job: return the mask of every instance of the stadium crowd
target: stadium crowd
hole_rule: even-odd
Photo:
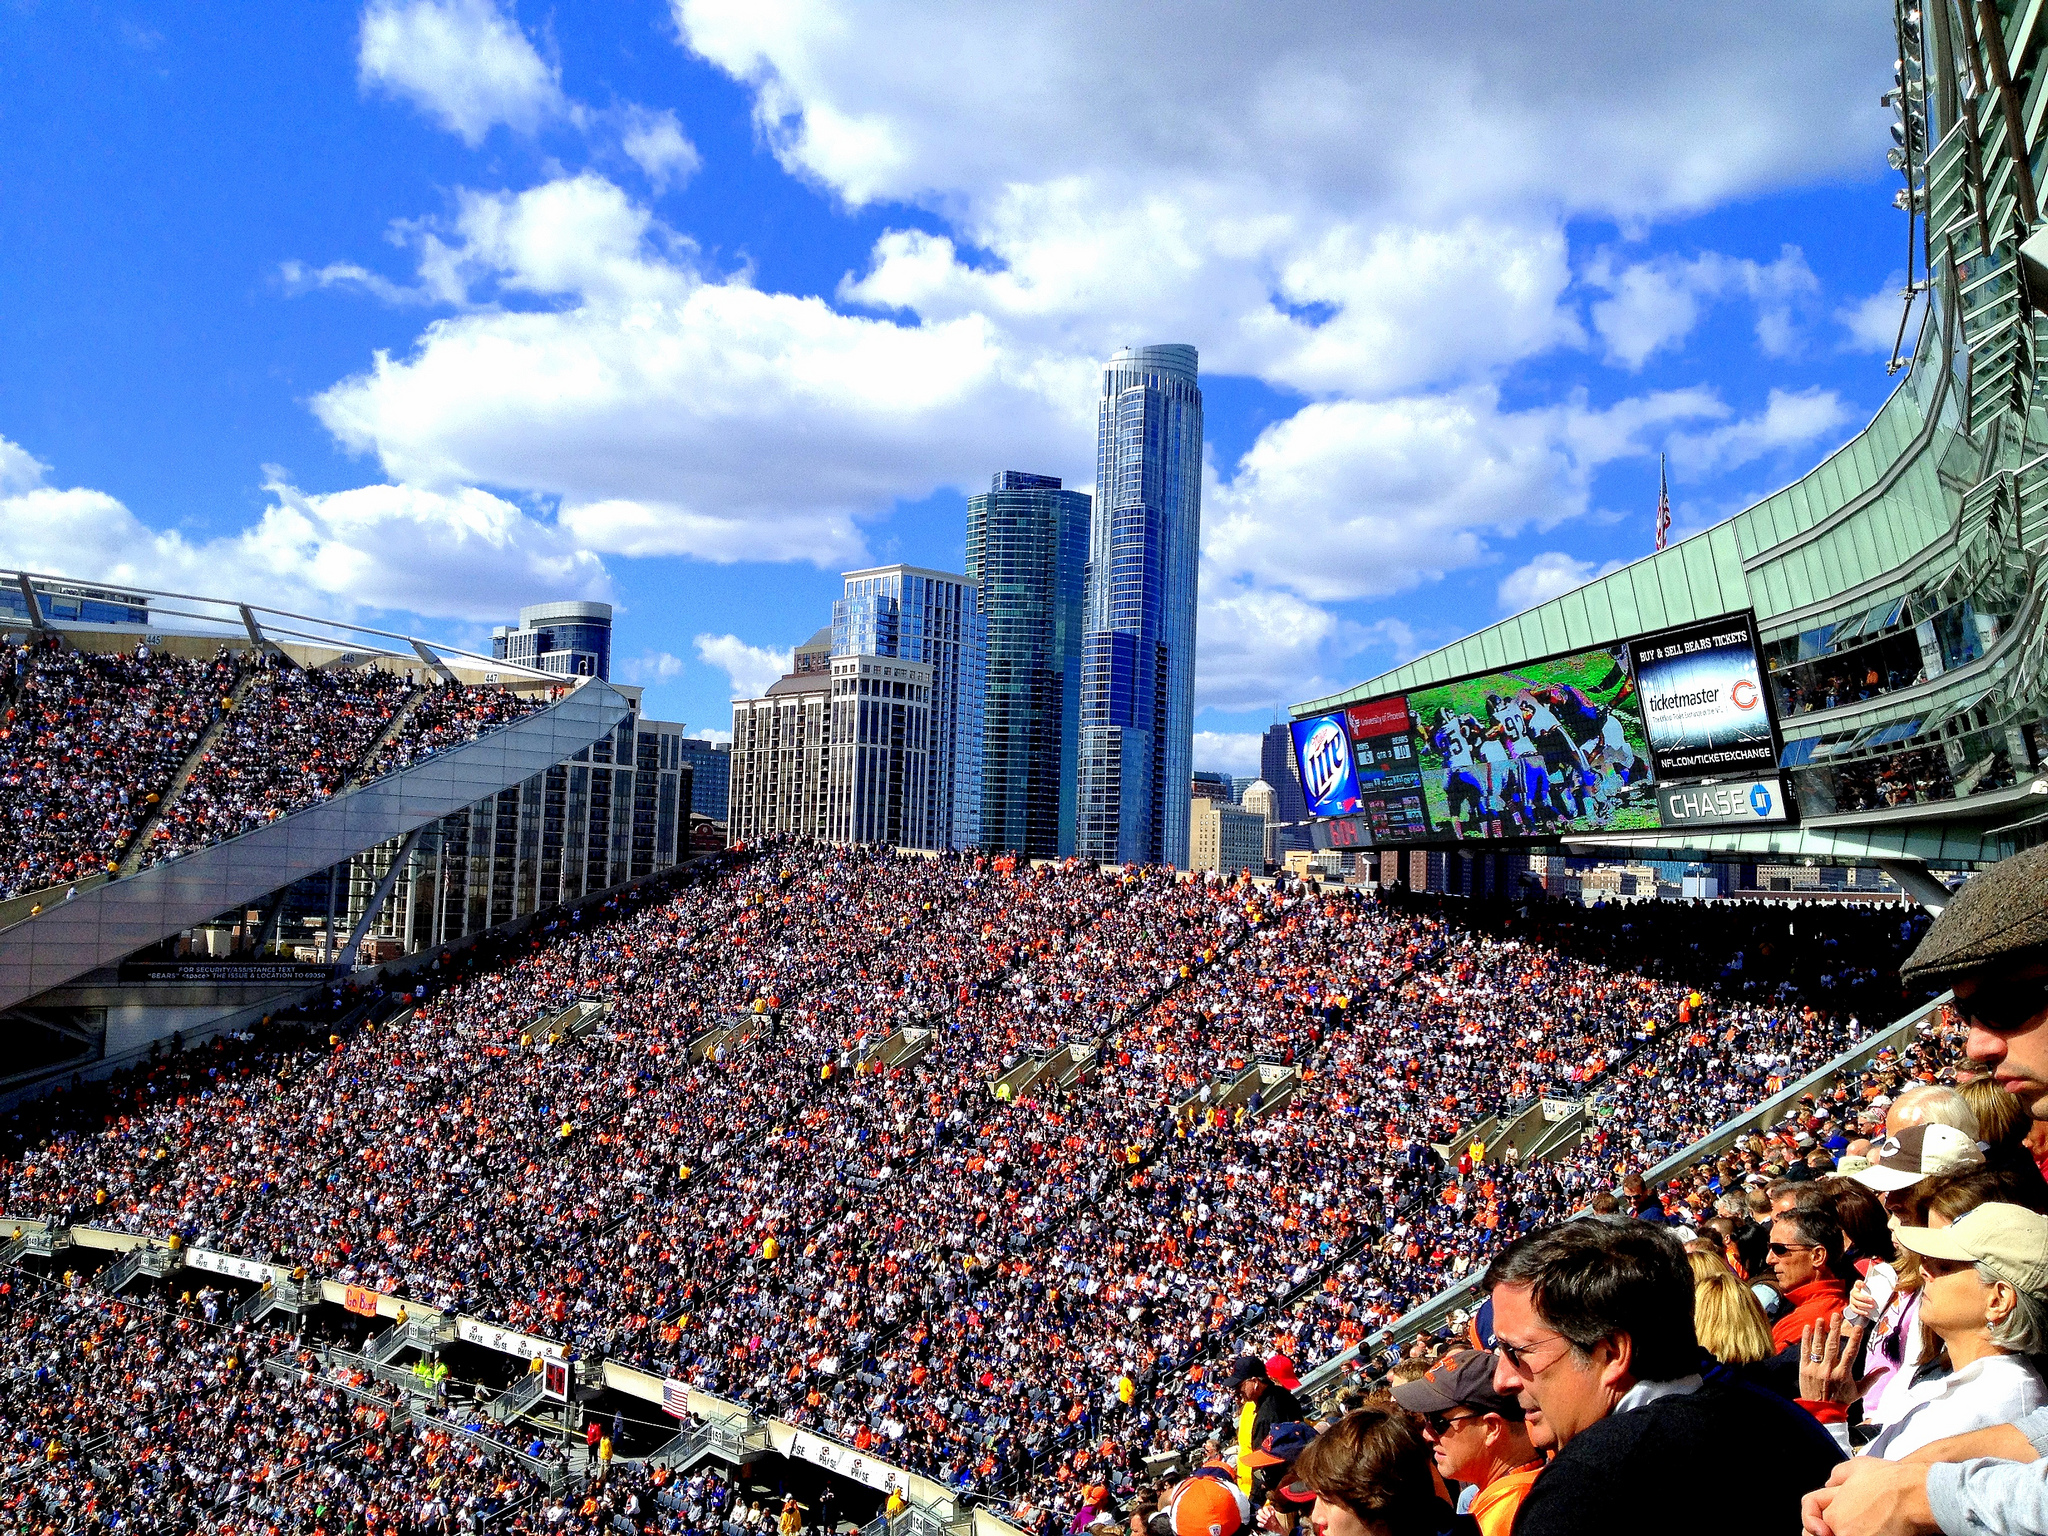
[[[1895,961],[1918,935],[1896,910],[1750,909],[1723,942],[1699,937],[1698,912],[1635,907],[1618,945],[1612,916],[1432,904],[1066,865],[1009,872],[978,861],[785,843],[740,850],[685,876],[429,962],[396,1017],[355,1027],[274,1027],[22,1109],[8,1122],[0,1210],[165,1235],[296,1266],[604,1352],[829,1434],[978,1496],[1069,1517],[1100,1479],[1126,1488],[1145,1454],[1199,1451],[1215,1426],[1215,1355],[1243,1342],[1309,1364],[1366,1338],[1424,1297],[1837,1052],[1862,1026],[1814,1004],[1865,992],[1885,1020],[1901,1011]],[[1589,1134],[1559,1160],[1471,1159],[1469,1129],[1549,1096],[1587,1105]],[[572,1037],[559,1032],[583,1001],[608,1005]],[[1034,1084],[1033,1068],[1067,1045],[1081,1050]],[[1605,963],[1616,952],[1663,958],[1637,970]]]
[[[190,852],[331,795],[352,782],[397,770],[545,707],[547,700],[457,684],[416,685],[409,677],[372,667],[308,672],[268,654],[231,653],[224,645],[211,660],[183,658],[140,644],[132,655],[71,650],[59,638],[0,641],[0,899],[114,873],[139,833],[147,837],[137,867]],[[214,737],[175,796],[170,791],[211,728]]]
[[[233,664],[223,658],[207,663],[163,654],[97,655],[65,649],[54,642],[0,643],[0,879],[0,899],[108,872],[215,716],[234,681]]]

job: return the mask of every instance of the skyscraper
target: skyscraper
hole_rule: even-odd
[[[1276,802],[1272,833],[1273,857],[1277,859],[1282,852],[1312,847],[1307,808],[1294,755],[1290,727],[1284,721],[1268,727],[1261,740],[1261,776],[1274,792]]]
[[[561,601],[528,606],[520,609],[518,626],[495,626],[493,636],[493,656],[567,676],[592,676],[608,680],[613,609],[607,602]]]
[[[1081,685],[1081,650],[1091,497],[1065,488],[1057,477],[1006,471],[994,475],[989,493],[968,500],[967,580],[975,586],[986,630],[986,696],[982,755],[981,842],[1036,858],[1073,854]]]
[[[831,658],[871,656],[923,663],[931,668],[929,695],[922,814],[906,824],[922,828],[917,847],[964,848],[980,845],[985,632],[976,589],[965,576],[898,564],[845,573],[845,595],[833,604]]]
[[[1203,413],[1194,346],[1166,345],[1118,350],[1105,367],[1098,421],[1097,492],[1091,523],[1084,640],[1076,853],[1106,862],[1187,864],[1188,854]]]

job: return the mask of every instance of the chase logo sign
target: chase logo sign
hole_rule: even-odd
[[[1690,828],[1781,823],[1789,819],[1781,782],[1770,779],[1661,787],[1657,794],[1661,824],[1667,828]]]

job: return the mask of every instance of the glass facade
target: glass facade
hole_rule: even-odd
[[[1182,344],[1120,349],[1105,367],[1098,419],[1097,494],[1091,524],[1082,661],[1081,736],[1078,767],[1076,853],[1105,862],[1187,864],[1192,763],[1192,724],[1203,417],[1196,348]]]
[[[981,843],[1034,858],[1066,856],[1075,852],[1075,812],[1081,688],[1081,650],[1091,499],[1087,493],[1063,489],[1059,478],[1008,471],[995,475],[990,492],[968,501],[967,580],[975,587],[985,624],[987,653],[982,762]]]
[[[565,601],[521,608],[518,627],[498,626],[493,632],[493,657],[564,676],[591,676],[609,680],[612,610],[608,603]]]
[[[845,595],[833,604],[832,657],[873,656],[920,662],[932,668],[927,754],[922,792],[924,804],[913,824],[921,828],[921,839],[910,846],[964,849],[980,845],[986,636],[977,590],[967,577],[902,564],[845,573]]]
[[[687,736],[679,742],[683,760],[692,769],[691,812],[724,823],[728,818],[730,783],[731,751],[729,746]]]

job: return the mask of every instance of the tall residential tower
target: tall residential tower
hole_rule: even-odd
[[[1080,713],[1082,633],[1091,500],[1086,493],[1063,489],[1058,478],[1007,470],[994,476],[990,492],[968,500],[967,579],[977,589],[987,635],[987,680],[982,762],[981,842],[1030,857],[1070,856],[1075,850],[1075,798]]]
[[[920,813],[901,824],[918,829],[918,835],[898,834],[912,846],[959,849],[980,845],[985,632],[976,588],[966,576],[899,564],[844,573],[845,595],[834,603],[831,642],[832,659],[862,656],[923,663],[931,673],[915,685],[928,693],[928,712],[920,728],[926,733]],[[892,685],[907,678],[890,677]]]
[[[1097,492],[1091,524],[1083,662],[1076,853],[1113,863],[1188,863],[1203,414],[1196,348],[1184,344],[1120,349],[1105,366],[1098,422]]]

